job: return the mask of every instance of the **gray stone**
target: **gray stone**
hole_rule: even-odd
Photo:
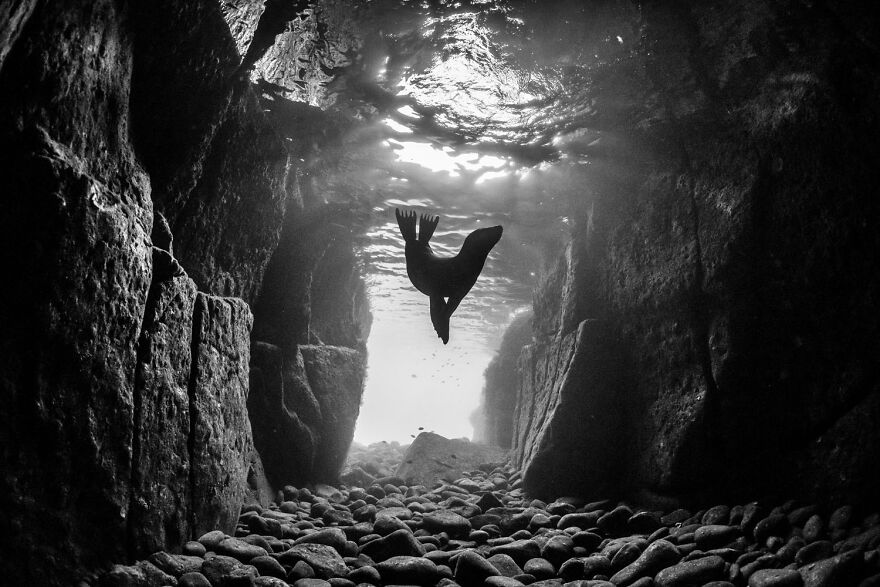
[[[381,576],[383,582],[387,584],[401,584],[434,585],[441,576],[435,564],[426,558],[409,556],[395,556],[376,564],[376,568]]]
[[[306,543],[293,546],[278,556],[280,563],[292,565],[299,561],[303,561],[309,564],[316,574],[317,578],[324,579],[335,577],[345,577],[348,570],[342,558],[336,550],[331,547],[321,544],[312,544]]]
[[[662,570],[653,578],[658,587],[678,587],[693,584],[702,584],[710,581],[722,579],[724,571],[724,560],[717,556],[707,556],[700,558],[680,563]]]
[[[368,542],[361,547],[360,552],[377,561],[385,560],[394,556],[421,556],[425,554],[425,548],[413,535],[409,530],[399,529],[383,537]]]
[[[801,587],[803,583],[802,577],[798,571],[793,569],[763,569],[757,571],[750,576],[748,582],[748,587]]]
[[[611,577],[612,582],[623,587],[627,586],[644,577],[652,577],[662,570],[679,562],[681,555],[677,548],[668,541],[660,539],[648,545],[635,561],[620,570]]]
[[[454,575],[456,582],[465,587],[478,587],[483,584],[484,580],[491,576],[500,576],[501,574],[495,567],[484,558],[472,550],[465,550],[457,557]]]

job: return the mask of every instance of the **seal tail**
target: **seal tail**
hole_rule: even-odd
[[[398,209],[395,209],[395,213],[398,225],[402,236],[405,242],[409,242],[416,241],[416,216],[415,212],[402,212]]]
[[[420,216],[419,229],[419,237],[418,239],[420,243],[427,244],[432,236],[439,222],[439,216],[427,216],[424,214]]]

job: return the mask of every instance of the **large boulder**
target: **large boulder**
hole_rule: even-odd
[[[411,485],[421,484],[430,487],[441,481],[454,481],[460,479],[465,472],[477,469],[482,465],[500,465],[506,462],[508,452],[495,446],[474,443],[464,438],[458,439],[449,439],[432,432],[421,432],[407,449],[402,463],[398,467],[395,474]]]

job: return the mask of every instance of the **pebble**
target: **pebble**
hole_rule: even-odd
[[[454,574],[455,580],[464,587],[478,586],[482,584],[485,579],[491,576],[501,576],[501,574],[490,562],[472,550],[463,551],[457,559]]]
[[[763,569],[752,574],[748,581],[748,587],[802,587],[803,583],[802,577],[798,571],[793,569]]]

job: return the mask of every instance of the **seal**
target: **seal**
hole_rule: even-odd
[[[402,212],[396,208],[395,213],[401,234],[405,242],[405,254],[408,277],[415,287],[430,298],[430,314],[433,327],[445,345],[449,341],[449,319],[478,279],[489,253],[502,236],[502,226],[477,229],[467,236],[458,254],[453,257],[439,257],[431,249],[429,242],[439,222],[439,216],[419,216],[419,231],[416,235],[416,212]]]

